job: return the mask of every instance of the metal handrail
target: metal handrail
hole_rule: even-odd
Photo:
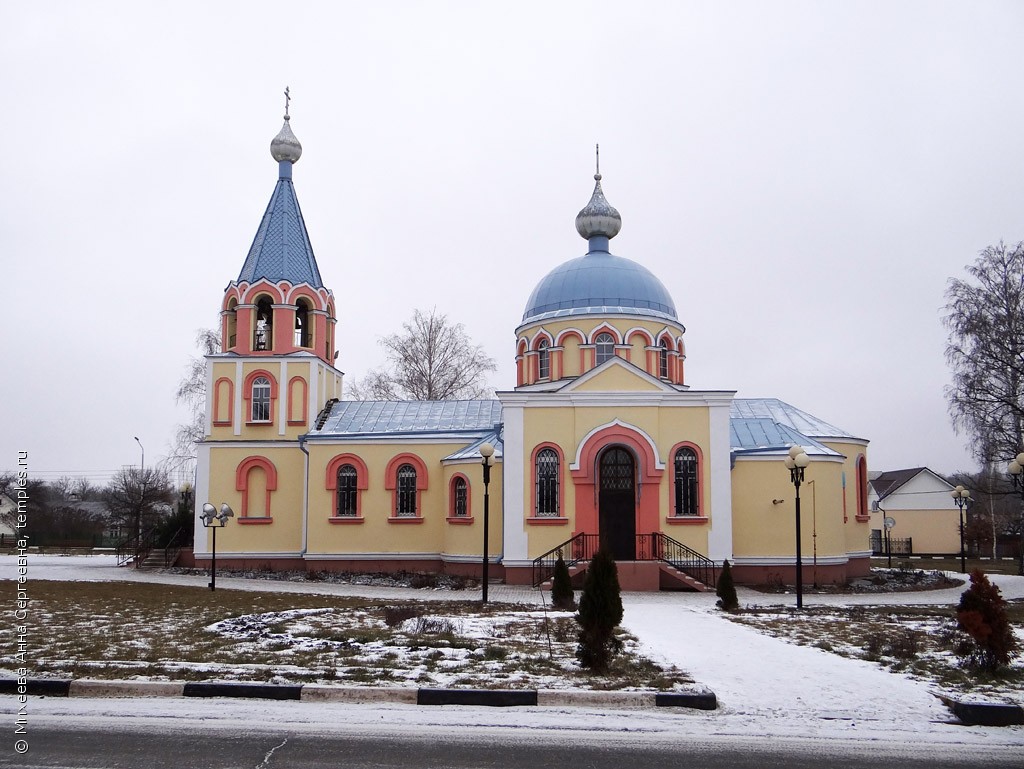
[[[152,529],[145,533],[133,536],[118,544],[115,549],[118,566],[123,566],[132,561],[138,563],[147,556],[155,543],[156,530]]]
[[[717,582],[717,568],[714,561],[661,532],[653,532],[647,535],[637,535],[638,550],[637,555],[638,560],[658,560],[664,562],[713,589]]]
[[[599,547],[599,535],[581,532],[537,558],[533,560],[532,575],[532,582],[534,587],[538,586],[550,578],[554,573],[554,568],[560,554],[568,567],[574,566],[580,562],[590,560]]]

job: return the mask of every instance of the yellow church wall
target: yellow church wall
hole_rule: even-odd
[[[569,336],[564,339],[563,346],[562,361],[563,359],[562,377],[577,377],[581,372],[580,349],[579,347],[580,343],[577,337],[573,336]]]
[[[236,515],[217,535],[218,552],[298,552],[302,545],[302,520],[303,498],[302,484],[293,480],[302,478],[304,469],[303,456],[297,445],[287,446],[211,446],[210,454],[209,500],[196,500],[199,505],[207,501],[219,508],[224,501],[231,506]],[[271,463],[276,472],[277,488],[270,491],[270,521],[252,523],[253,517],[244,515],[243,492],[235,488],[239,465],[252,457],[263,458]],[[260,499],[253,504],[262,513],[263,504]],[[197,549],[203,549],[197,541]]]
[[[465,476],[469,485],[469,522],[448,517],[443,533],[442,552],[448,555],[482,557],[484,510],[484,498],[483,469],[479,461],[446,464],[443,468],[446,499],[446,516],[450,513],[452,506],[450,495],[452,480],[459,475]],[[501,552],[502,510],[502,467],[499,463],[492,466],[490,473],[489,496],[488,551],[492,558]]]
[[[621,367],[614,367],[605,371],[591,380],[578,383],[574,389],[575,392],[627,392],[662,391],[657,383],[644,379],[634,371]],[[640,367],[643,368],[643,358],[640,358]]]
[[[759,460],[738,458],[732,472],[733,532],[733,548],[735,557],[793,557],[795,542],[795,489],[781,457],[777,460]],[[842,513],[841,479],[842,467],[839,462],[811,461],[801,488],[801,545],[804,555],[810,558],[815,547],[815,523],[817,523],[817,549],[819,556],[846,556],[846,549]],[[781,500],[777,505],[772,500]]]
[[[859,520],[857,516],[858,509],[857,466],[858,457],[864,456],[867,461],[867,447],[861,442],[839,441],[822,441],[827,447],[842,454],[845,458],[842,466],[846,481],[846,486],[844,494],[845,514],[847,521],[845,532],[847,552],[862,552],[870,550],[870,510],[867,516]],[[865,488],[865,503],[867,493]]]
[[[480,553],[482,545],[483,486],[482,469],[478,464],[467,465],[463,472],[470,484],[470,507],[474,520],[471,525],[449,524],[449,482],[454,473],[442,465],[443,458],[464,447],[465,441],[439,443],[374,444],[370,443],[307,444],[310,454],[309,507],[309,532],[308,551],[313,554],[345,554],[378,553],[385,554],[450,552],[450,542],[470,553]],[[358,519],[338,520],[334,510],[335,492],[327,488],[327,465],[340,454],[355,455],[365,465],[367,472],[366,489],[360,491]],[[399,455],[413,455],[421,460],[427,471],[427,488],[419,490],[416,518],[397,518],[394,514],[394,490],[387,488],[386,470],[390,462]],[[501,473],[497,466],[492,471],[490,493],[491,527],[490,538],[496,553],[500,548],[501,514],[500,493]],[[463,528],[478,532],[482,540],[470,550],[472,534],[463,532]]]
[[[663,472],[656,491],[645,486],[641,493],[656,493],[658,500],[657,528],[699,552],[708,552],[708,523],[680,525],[665,522],[672,514],[672,469],[670,453],[673,447],[682,442],[694,444],[703,456],[700,478],[703,516],[708,516],[712,507],[711,464],[708,460],[710,440],[709,408],[700,406],[690,407],[626,406],[589,407],[578,406],[529,408],[524,410],[524,454],[521,461],[524,467],[522,497],[526,510],[508,512],[521,517],[528,537],[529,557],[536,557],[568,539],[579,527],[576,517],[576,489],[569,467],[576,459],[578,447],[595,429],[618,422],[623,423],[621,430],[638,429],[654,440]],[[554,444],[561,448],[563,459],[560,481],[562,490],[561,516],[567,519],[567,524],[555,525],[534,518],[533,451],[542,444]]]

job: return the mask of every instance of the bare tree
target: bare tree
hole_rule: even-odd
[[[105,490],[104,498],[113,522],[119,524],[133,536],[145,533],[171,512],[171,507],[176,498],[176,493],[168,481],[166,474],[160,469],[148,468],[144,470],[133,466],[125,466],[115,475]]]
[[[1010,248],[1001,242],[985,249],[973,265],[967,266],[968,280],[950,279],[947,289],[944,321],[949,333],[945,356],[953,374],[953,383],[946,391],[954,427],[969,437],[975,455],[983,465],[1007,461],[1024,449],[1024,294],[1024,242]]]
[[[179,382],[176,394],[177,403],[188,406],[191,416],[191,421],[178,425],[169,453],[162,465],[171,472],[175,472],[183,479],[191,480],[195,475],[196,455],[196,443],[204,438],[205,430],[206,384],[206,365],[205,356],[218,352],[222,346],[219,332],[212,329],[201,329],[196,331],[196,345],[201,352],[201,356],[191,356],[185,374]]]
[[[349,384],[349,394],[356,399],[397,400],[440,400],[485,398],[490,393],[483,381],[485,374],[497,370],[494,360],[485,354],[481,346],[472,343],[462,324],[450,322],[447,316],[433,309],[428,313],[417,309],[410,320],[405,322],[401,332],[384,337],[380,341],[386,352],[388,362],[384,368],[369,371],[362,381]]]

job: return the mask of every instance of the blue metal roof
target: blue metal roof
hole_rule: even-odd
[[[501,402],[496,400],[449,400],[445,401],[339,401],[333,405],[331,412],[320,429],[311,432],[310,437],[407,435],[421,433],[491,433],[501,421]]]
[[[771,398],[743,399],[737,398],[732,401],[730,415],[731,419],[772,420],[780,426],[789,428],[804,436],[821,439],[858,439],[853,435],[846,431],[778,399]]]
[[[652,316],[677,320],[676,310],[669,292],[657,277],[646,268],[631,260],[607,252],[607,238],[595,237],[591,239],[591,249],[589,253],[558,266],[539,282],[529,298],[523,317],[523,323],[554,317],[593,314],[630,314]]]
[[[281,174],[238,278],[238,282],[254,283],[263,278],[275,283],[286,280],[293,284],[307,283],[315,288],[322,288],[323,284],[291,179],[291,162],[281,162]]]

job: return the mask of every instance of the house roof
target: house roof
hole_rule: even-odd
[[[942,481],[952,489],[951,485],[935,472],[926,467],[917,467],[906,469],[881,472],[869,478],[869,484],[881,500],[893,493],[923,472],[928,473]]]

